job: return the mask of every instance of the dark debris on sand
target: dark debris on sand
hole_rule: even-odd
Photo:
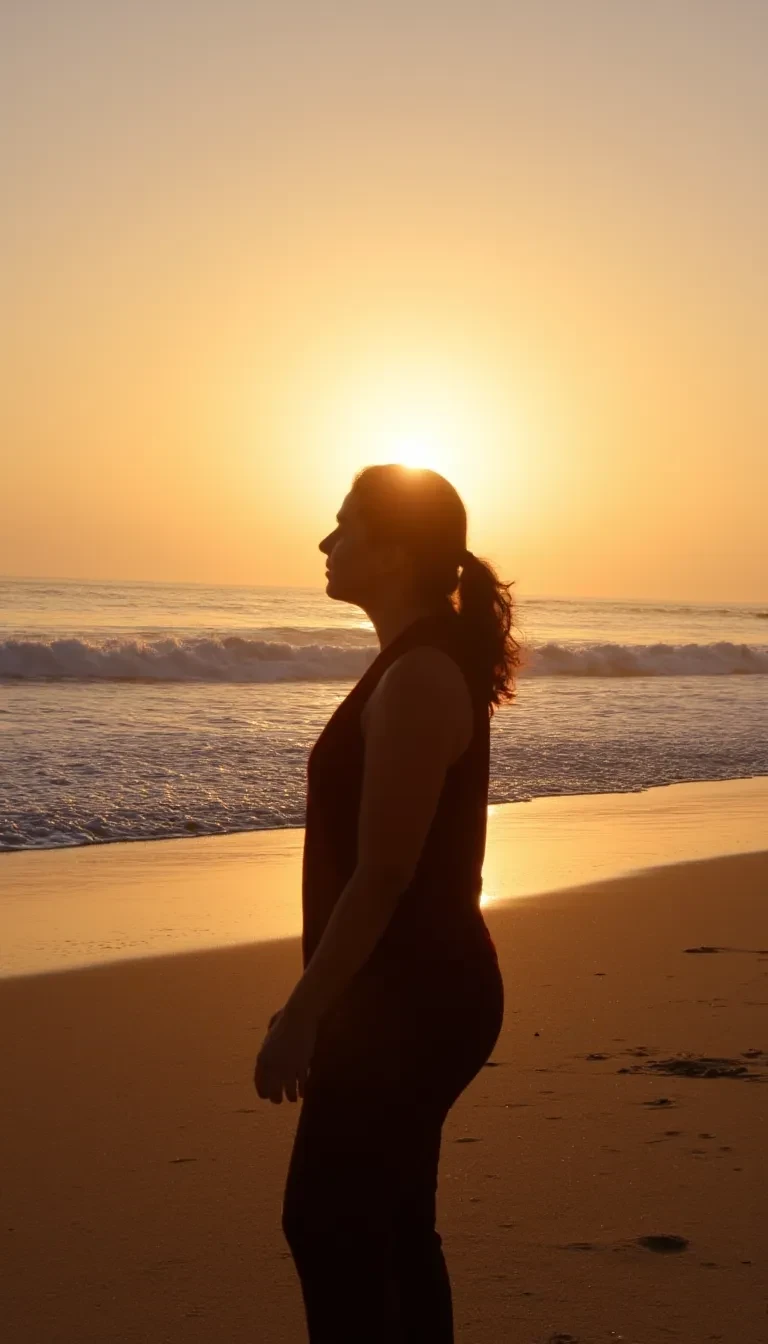
[[[683,1053],[674,1057],[662,1060],[650,1060],[643,1063],[623,1068],[617,1072],[628,1073],[649,1073],[701,1078],[728,1078],[751,1082],[763,1081],[763,1075],[752,1071],[744,1064],[734,1059],[696,1056],[688,1053]]]

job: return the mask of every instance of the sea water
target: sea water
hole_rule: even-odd
[[[306,756],[328,717],[379,651],[375,633],[363,612],[314,589],[0,579],[0,850],[11,851],[297,826],[304,822]],[[669,783],[768,775],[768,609],[758,604],[703,604],[523,597],[517,599],[516,631],[527,661],[518,679],[516,702],[498,710],[492,721],[491,802],[526,800],[543,795],[626,792]]]

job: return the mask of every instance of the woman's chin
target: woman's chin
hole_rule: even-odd
[[[337,579],[332,575],[326,575],[326,585],[325,589],[326,595],[333,599],[343,601],[354,601],[350,598],[339,588]]]

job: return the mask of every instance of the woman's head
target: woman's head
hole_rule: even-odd
[[[508,584],[501,584],[491,566],[466,551],[467,520],[465,506],[451,483],[434,471],[390,464],[369,466],[357,474],[337,516],[338,527],[319,544],[328,559],[328,595],[369,609],[395,595],[407,603],[457,612],[466,638],[467,649],[487,690],[489,704],[514,698],[513,675],[519,645],[511,638],[512,602]]]

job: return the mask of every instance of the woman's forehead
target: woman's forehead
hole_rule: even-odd
[[[358,514],[358,506],[354,494],[351,492],[346,495],[342,504],[336,516],[337,522],[348,522],[354,519]]]

